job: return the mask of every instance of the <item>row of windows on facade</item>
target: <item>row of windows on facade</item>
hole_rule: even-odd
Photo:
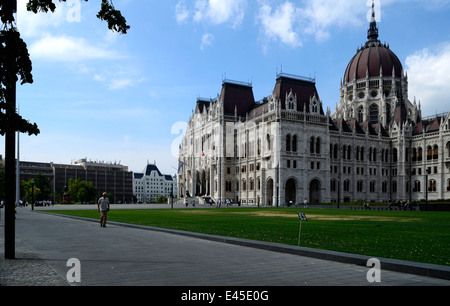
[[[330,151],[329,156],[333,159],[338,159],[340,155],[345,160],[353,159],[352,154],[353,152],[357,161],[364,161],[366,156],[365,147],[356,146],[354,153],[352,150],[352,146],[343,145],[340,153],[338,144],[330,144]],[[297,135],[291,135],[289,133],[286,137],[286,142],[285,144],[286,152],[291,152],[296,153],[298,150],[298,139]],[[237,150],[237,146],[235,146],[235,156],[239,156],[243,158],[252,157],[254,156],[254,149],[252,141],[249,146],[245,141],[241,146],[241,154],[238,154]],[[320,137],[313,137],[310,138],[309,145],[310,154],[317,156],[321,154],[321,141]],[[427,147],[427,160],[434,160],[438,159],[439,149],[438,145],[436,145]],[[412,162],[419,162],[423,160],[423,151],[422,147],[412,148]],[[377,161],[378,152],[376,148],[369,147],[367,156],[370,161]],[[382,162],[389,162],[389,149],[381,149],[380,157]],[[393,148],[392,155],[393,162],[398,162],[398,152],[397,148]],[[260,140],[258,139],[256,148],[257,152],[257,156],[261,156],[262,153]],[[405,161],[409,162],[409,148],[405,148]],[[447,149],[448,153],[448,157],[450,157],[450,143]],[[268,149],[272,149],[269,142]]]
[[[428,182],[428,192],[437,192],[437,181],[431,178]],[[351,192],[351,181],[347,179],[343,181],[343,192]],[[422,192],[421,187],[421,181],[415,180],[412,187],[413,187],[412,192]],[[364,180],[358,180],[356,186],[356,192],[364,192],[364,188],[365,182]],[[369,182],[369,192],[373,193],[377,191],[377,182],[373,180]],[[337,180],[333,178],[330,182],[330,192],[337,192]],[[381,184],[381,192],[386,193],[389,191],[388,188],[389,184],[388,181],[383,181]],[[397,192],[397,182],[392,180],[392,192]],[[406,192],[410,192],[410,185],[407,181],[405,187]],[[450,192],[450,178],[447,182],[447,186],[446,190]]]
[[[247,191],[247,180],[242,178],[241,185],[239,181],[235,181],[235,190],[232,189],[233,182],[230,180],[225,181],[225,191],[232,192]],[[249,179],[248,191],[261,190],[261,182],[259,176],[256,180],[256,186],[253,179]],[[437,192],[437,181],[431,178],[428,182],[428,192]],[[365,182],[367,181],[361,180],[356,181],[356,192],[364,192]],[[351,192],[351,180],[347,179],[343,181],[343,192]],[[378,192],[377,187],[377,182],[373,180],[369,182],[369,192],[373,193]],[[389,182],[384,180],[381,184],[381,192],[385,193],[389,192]],[[337,192],[337,179],[331,179],[330,184],[330,192]],[[421,182],[417,179],[413,184],[413,192],[421,192]],[[397,182],[392,180],[391,192],[397,192]],[[410,188],[409,182],[406,182],[406,192],[409,192]],[[450,191],[450,178],[447,182],[447,191]],[[216,182],[215,187],[217,191],[217,180]]]
[[[337,144],[330,144],[330,158],[337,159],[340,152],[343,159],[348,160],[352,159],[352,147],[347,145],[342,146],[342,152],[339,151]],[[438,160],[439,150],[438,144],[433,146],[427,146],[427,160]],[[421,147],[413,148],[411,156],[413,162],[419,162],[423,160],[423,151]],[[357,146],[355,152],[354,151],[356,160],[364,161],[365,155],[365,148]],[[377,155],[378,153],[376,148],[369,148],[368,155],[369,161],[377,161]],[[381,149],[381,154],[380,154],[382,162],[389,162],[389,149]],[[397,148],[393,148],[393,162],[398,162],[398,152]],[[405,161],[409,163],[409,148],[405,148]],[[447,148],[448,152],[448,157],[450,157],[450,147]]]

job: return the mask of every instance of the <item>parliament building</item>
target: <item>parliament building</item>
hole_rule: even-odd
[[[450,199],[450,113],[423,118],[420,103],[408,99],[408,77],[401,62],[389,46],[378,41],[378,29],[373,12],[366,42],[350,60],[340,84],[340,101],[333,113],[328,108],[325,112],[313,79],[282,73],[278,74],[271,95],[260,101],[254,99],[252,84],[227,80],[223,80],[221,92],[215,99],[198,99],[179,148],[179,162],[178,189],[180,197],[186,196],[209,197],[223,202],[227,199],[244,205],[287,206],[304,202],[315,203],[370,201],[412,201]]]

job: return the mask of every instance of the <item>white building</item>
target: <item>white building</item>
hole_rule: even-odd
[[[186,195],[211,197],[215,200],[231,199],[236,203],[251,205],[284,206],[305,201],[311,203],[326,202],[377,201],[402,200],[406,201],[450,199],[450,113],[422,119],[420,104],[408,99],[408,77],[395,53],[378,40],[378,29],[373,16],[365,44],[350,61],[341,80],[340,101],[333,115],[329,109],[325,113],[313,79],[285,74],[278,74],[272,94],[261,101],[255,101],[251,84],[227,80],[223,81],[221,93],[214,99],[198,99],[179,150],[180,167],[178,185],[181,197]]]
[[[175,198],[177,194],[177,178],[176,176],[161,174],[161,173],[155,164],[147,164],[146,168],[144,169],[142,173],[134,173],[133,182],[133,194],[136,198],[138,203],[156,202],[160,195],[169,198],[172,191]]]

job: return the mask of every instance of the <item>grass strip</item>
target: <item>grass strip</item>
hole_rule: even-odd
[[[195,232],[269,242],[291,245],[297,245],[300,221],[297,212],[304,212],[309,221],[302,221],[301,246],[373,256],[450,266],[450,233],[449,228],[450,212],[386,211],[335,209],[268,208],[223,208],[221,209],[149,209],[135,210],[127,209],[110,211],[107,220],[112,221]],[[54,213],[98,219],[99,215],[96,210],[70,210],[65,211],[47,211]]]

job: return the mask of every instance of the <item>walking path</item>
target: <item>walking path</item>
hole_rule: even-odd
[[[384,270],[382,264],[379,283],[368,283],[367,274],[371,267],[315,258],[316,256],[300,256],[291,252],[294,247],[287,247],[286,251],[273,251],[273,245],[239,240],[231,241],[208,239],[205,234],[200,240],[195,234],[181,233],[174,231],[162,231],[142,226],[128,226],[118,223],[109,222],[106,228],[101,228],[97,221],[65,217],[39,212],[45,209],[63,209],[64,206],[36,208],[32,212],[30,207],[19,207],[16,220],[16,260],[4,260],[4,214],[0,221],[0,285],[37,285],[126,286],[348,286],[371,286],[382,285],[387,286],[450,285],[450,280]],[[68,283],[67,278],[68,271],[77,266],[66,265],[72,257],[79,260],[81,282]],[[133,205],[120,205],[121,208],[137,208]],[[450,270],[443,267],[447,274]],[[141,208],[150,206],[137,205]],[[322,255],[327,252],[317,252]]]

